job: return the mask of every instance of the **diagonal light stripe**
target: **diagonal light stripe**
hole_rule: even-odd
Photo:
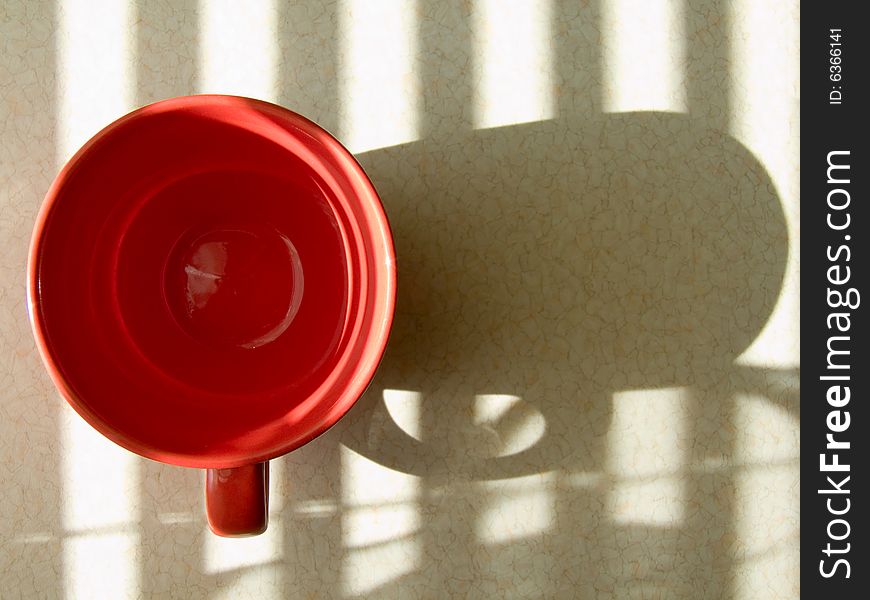
[[[605,112],[649,111],[653,110],[685,112],[687,107],[684,77],[685,43],[681,10],[683,2],[679,0],[608,0],[602,3],[602,18],[601,31],[603,63],[602,67],[603,103]]]
[[[85,423],[70,407],[64,406],[61,420],[63,505],[62,524],[67,533],[63,542],[63,554],[65,593],[68,598],[96,597],[107,598],[137,597],[139,588],[136,548],[139,542],[137,524],[138,458],[110,442]],[[59,4],[58,63],[58,146],[59,158],[65,161],[89,138],[103,127],[133,108],[132,14],[128,3],[111,0],[64,0]]]
[[[479,83],[475,95],[475,127],[484,128],[549,119],[554,116],[553,79],[553,56],[551,26],[551,2],[547,0],[479,0],[475,6],[475,69]]]
[[[232,0],[201,0],[200,7],[201,46],[200,51],[201,68],[199,89],[200,93],[214,93],[247,96],[274,102],[277,96],[278,47],[277,42],[277,16],[275,0],[251,0],[243,2]]]
[[[341,460],[343,504],[347,507],[342,517],[343,544],[346,552],[343,564],[343,587],[348,597],[361,597],[370,594],[381,586],[417,570],[422,564],[422,548],[418,533],[421,526],[419,478],[391,470],[343,446]]]
[[[742,364],[781,368],[796,368],[799,364],[800,322],[800,251],[799,160],[800,124],[799,17],[799,3],[795,0],[784,2],[764,2],[756,0],[735,0],[731,3],[729,20],[732,24],[732,65],[731,133],[751,150],[765,166],[781,199],[789,237],[789,250],[784,280],[776,306],[764,329],[752,345],[737,361]]]
[[[92,136],[106,125],[132,108],[133,96],[132,40],[130,34],[132,23],[131,11],[127,2],[111,0],[63,0],[59,6],[58,55],[59,134],[58,139],[59,158],[63,163]]]
[[[405,0],[343,0],[339,14],[339,37],[341,41],[339,78],[342,113],[339,136],[352,153],[404,143],[418,138],[418,83],[416,57],[416,2]]]
[[[617,392],[613,397],[613,417],[608,435],[607,471],[614,477],[614,485],[609,498],[609,508],[612,518],[619,523],[640,523],[675,526],[683,522],[685,507],[685,489],[680,472],[686,467],[686,417],[688,397],[686,388]]]

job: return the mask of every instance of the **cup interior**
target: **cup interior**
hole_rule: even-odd
[[[322,129],[292,112],[267,103],[234,97],[196,96],[156,103],[118,120],[92,139],[66,166],[50,190],[34,234],[30,270],[30,309],[41,351],[64,395],[88,421],[113,440],[145,456],[185,466],[226,467],[267,459],[293,449],[325,430],[350,408],[370,380],[386,342],[395,296],[394,256],[388,225],[375,191],[352,156]]]

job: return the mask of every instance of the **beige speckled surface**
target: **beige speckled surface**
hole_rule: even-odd
[[[362,0],[234,3],[229,1],[5,0],[0,7],[0,464],[0,596],[88,598],[681,598],[798,598],[799,451],[798,2],[766,0]],[[401,290],[393,337],[375,383],[344,421],[307,447],[273,462],[272,523],[266,536],[223,541],[206,532],[201,495],[202,473],[153,463],[114,447],[84,425],[52,388],[33,346],[24,305],[24,259],[36,209],[60,164],[98,128],[132,108],[161,98],[196,92],[238,93],[277,101],[325,125],[354,150],[381,193],[395,232]]]

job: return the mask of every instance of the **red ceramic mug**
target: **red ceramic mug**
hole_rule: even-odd
[[[103,435],[137,454],[170,464],[207,469],[206,499],[209,524],[215,533],[230,537],[264,532],[268,517],[268,461],[307,443],[339,420],[366,389],[382,356],[393,317],[396,287],[394,250],[387,219],[373,186],[349,152],[317,125],[286,109],[264,102],[229,96],[190,96],[148,105],[105,127],[68,162],[52,185],[36,222],[28,263],[28,308],[39,350],[57,387],[77,412]]]

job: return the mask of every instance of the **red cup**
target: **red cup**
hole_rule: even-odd
[[[266,529],[268,517],[268,461],[303,445],[337,422],[367,388],[383,353],[394,313],[396,286],[394,249],[387,219],[373,186],[351,154],[322,128],[289,110],[261,101],[229,96],[189,96],[158,102],[124,116],[98,133],[66,164],[50,188],[36,222],[28,263],[28,308],[36,341],[49,373],[64,397],[87,422],[114,442],[142,456],[170,464],[207,469],[206,498],[209,524],[216,534],[226,536],[256,535]]]

